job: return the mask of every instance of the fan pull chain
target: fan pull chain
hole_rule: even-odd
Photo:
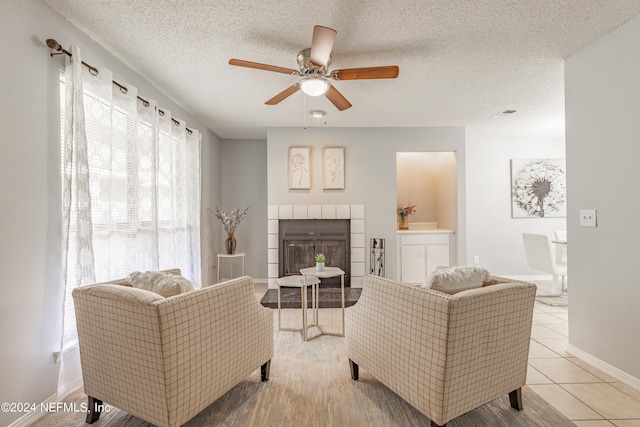
[[[326,106],[327,98],[325,97],[323,97],[323,111],[327,112],[327,104]],[[324,124],[326,127],[327,123],[326,118],[326,114],[325,112],[324,119]]]
[[[306,118],[307,114],[306,112],[307,108],[307,104],[306,102],[307,98],[306,94],[303,93],[303,125],[305,130],[307,129]]]

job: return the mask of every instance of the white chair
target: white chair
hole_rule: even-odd
[[[529,267],[533,269],[552,274],[551,295],[545,296],[561,296],[566,290],[565,285],[567,273],[567,267],[566,263],[557,263],[555,246],[546,235],[540,234],[523,233],[523,238],[525,250]]]
[[[566,230],[558,230],[554,232],[554,237],[556,242],[556,259],[559,264],[567,264],[567,249],[566,245],[567,239],[567,234]]]

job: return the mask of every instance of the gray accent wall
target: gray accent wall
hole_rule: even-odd
[[[257,281],[266,281],[267,275],[267,140],[223,140],[221,146],[222,157],[221,172],[223,179],[221,209],[229,211],[237,206],[242,210],[249,205],[250,209],[247,216],[236,230],[237,252],[245,252],[245,274],[251,276]],[[217,247],[223,253],[223,243],[226,235],[223,229]],[[215,225],[220,227],[220,221],[214,219]],[[215,206],[207,206],[213,209]]]

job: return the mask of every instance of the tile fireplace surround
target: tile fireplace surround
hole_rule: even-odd
[[[350,251],[351,261],[351,287],[361,288],[365,273],[365,212],[364,205],[341,205],[316,204],[312,205],[268,205],[268,284],[270,289],[277,289],[279,246],[278,236],[280,219],[294,220],[299,219],[350,219],[351,245]]]

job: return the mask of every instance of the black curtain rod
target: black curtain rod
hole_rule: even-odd
[[[63,48],[55,39],[47,39],[46,42],[47,46],[52,50],[56,51],[58,53],[50,53],[51,56],[62,54],[66,54],[70,57],[73,57],[71,53]],[[98,69],[90,65],[83,61],[81,61],[82,65],[89,69],[90,73],[95,76],[99,73]],[[112,79],[113,84],[119,87],[121,92],[126,94],[128,91],[127,87],[119,83]],[[139,96],[136,97],[143,103],[146,108],[150,105],[148,101]],[[173,124],[179,125],[179,121],[173,118],[172,117]],[[162,115],[164,115],[164,111],[158,107],[158,112]],[[191,129],[187,128],[186,129],[191,135],[193,132]]]

